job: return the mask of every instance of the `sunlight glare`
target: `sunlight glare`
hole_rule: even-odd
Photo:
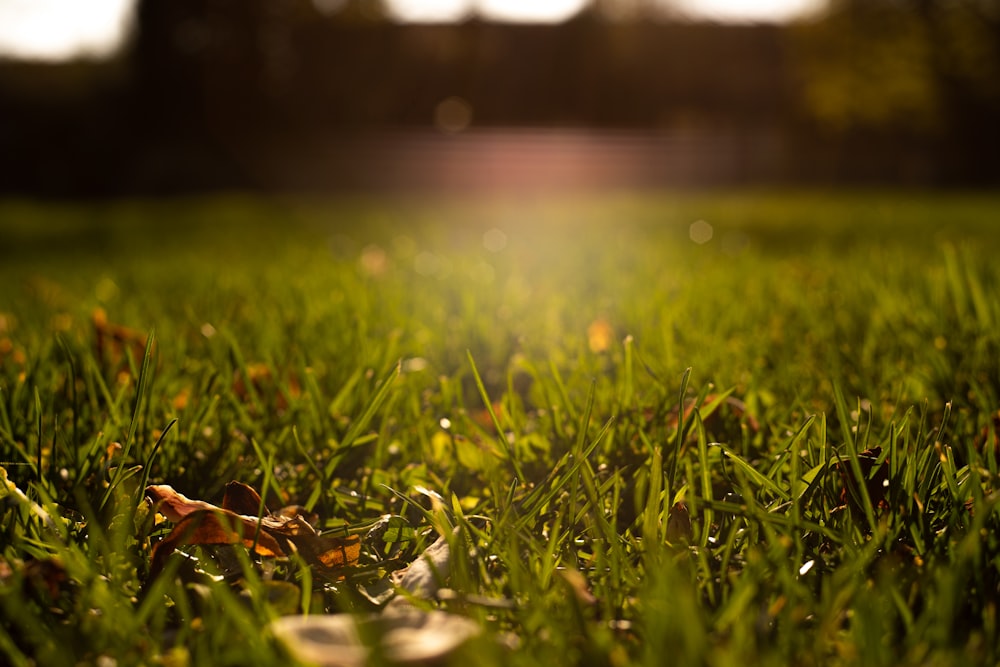
[[[122,47],[127,37],[134,10],[134,0],[6,0],[0,0],[0,58],[44,60],[64,60],[80,56],[100,58],[111,56]]]
[[[406,23],[439,23],[461,21],[468,17],[472,10],[473,0],[383,0],[386,12],[391,20]]]
[[[587,0],[479,0],[478,7],[481,15],[488,20],[519,22],[530,22],[555,23],[567,20],[579,12],[588,4]]]
[[[588,4],[588,0],[383,0],[388,16],[394,21],[411,23],[432,23],[460,21],[475,13],[487,20],[514,22],[534,22],[553,23],[560,22],[572,17]]]
[[[594,0],[382,0],[391,20],[402,22],[450,22],[463,20],[474,14],[486,20],[513,22],[557,23],[571,18],[587,7]],[[829,0],[654,0],[654,4],[678,10],[682,15],[697,19],[742,22],[765,21],[783,21],[816,12],[826,6]]]
[[[828,4],[826,0],[671,0],[670,5],[690,18],[737,22],[757,22],[782,21],[817,13]]]

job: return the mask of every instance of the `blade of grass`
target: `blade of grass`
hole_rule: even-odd
[[[635,406],[634,370],[634,357],[633,353],[634,343],[632,336],[630,335],[625,337],[623,344],[624,356],[622,380],[620,394],[618,401],[620,412]]]
[[[262,519],[267,512],[266,503],[267,492],[270,487],[280,495],[280,490],[276,487],[273,474],[275,464],[273,451],[265,455],[263,451],[255,439],[251,439],[251,444],[263,469],[264,477],[261,484],[260,500],[258,510],[256,527],[252,546],[249,553],[253,553],[256,551],[263,526]]]
[[[382,380],[380,385],[360,416],[353,421],[342,439],[337,446],[337,450],[324,467],[324,482],[328,482],[340,460],[340,456],[356,444],[360,444],[360,437],[363,431],[367,428],[374,416],[386,400],[390,393],[396,380],[401,374],[401,362],[397,362],[394,367]]]
[[[577,429],[577,436],[571,451],[571,456],[581,460],[582,465],[578,467],[581,472],[573,476],[570,492],[570,517],[577,517],[577,504],[579,496],[579,486],[583,470],[586,466],[587,459],[583,459],[582,455],[594,406],[596,386],[596,381],[592,381],[588,393],[587,401]]]
[[[346,408],[348,401],[364,374],[363,369],[358,368],[355,372],[351,373],[332,399],[327,407],[326,412],[332,415],[338,415],[343,413]],[[319,388],[313,375],[309,373],[307,382],[308,381],[311,392],[317,401],[319,400]],[[319,414],[323,414],[322,409]]]
[[[868,489],[867,480],[862,470],[858,453],[852,448],[847,448],[847,459],[851,474],[844,477],[848,493],[852,495],[863,510],[870,530],[875,530],[877,526],[874,508]],[[843,466],[843,459],[834,453],[839,465]]]
[[[713,446],[719,447],[730,461],[732,461],[742,474],[746,476],[756,487],[765,489],[774,495],[786,501],[791,499],[789,492],[779,486],[766,476],[759,472],[749,463],[732,450],[721,444],[713,443]]]
[[[643,534],[643,540],[651,540],[658,544],[664,541],[662,516],[665,516],[663,505],[664,501],[663,484],[664,478],[662,446],[652,445],[643,431],[639,431],[639,436],[646,446],[652,450],[652,457],[649,467],[648,488],[642,523]]]
[[[322,472],[316,464],[311,455],[307,452],[300,439],[297,426],[292,426],[292,438],[296,449],[305,461],[307,465],[315,476],[317,480],[323,480],[324,476]],[[317,483],[305,505],[307,510],[312,511],[319,500],[325,496],[324,492],[326,485],[321,483]]]
[[[12,426],[9,411],[7,405],[8,399],[10,392],[0,383],[0,434],[11,441],[15,440],[12,436]]]
[[[125,461],[127,461],[134,443],[134,438],[141,406],[149,376],[149,368],[155,332],[151,330],[147,336],[145,349],[138,377],[135,398],[132,413],[121,456],[122,464],[117,467],[114,475],[102,499],[99,509],[104,509],[115,488],[122,480],[122,476],[125,471]]]
[[[963,263],[965,267],[965,279],[976,320],[981,331],[989,331],[996,327],[992,307],[996,305],[994,299],[989,299],[981,281],[975,270],[975,263],[969,260],[968,253],[963,253]]]
[[[173,418],[167,425],[160,434],[153,446],[149,454],[146,458],[142,467],[142,478],[139,487],[140,493],[147,487],[151,471],[152,464],[162,444],[173,427],[178,422],[177,418]]]
[[[33,387],[34,399],[34,412],[36,420],[36,432],[37,446],[35,466],[34,472],[37,484],[42,485],[44,481],[42,477],[43,471],[43,416],[40,395],[37,386]]]
[[[712,484],[708,450],[707,437],[699,408],[695,409],[693,414],[694,426],[697,436],[698,445],[701,488],[701,499],[709,502],[713,500]],[[699,538],[699,543],[702,548],[707,547],[710,529],[714,521],[713,511],[709,504],[703,511],[702,529]]]
[[[614,419],[609,419],[602,429],[587,447],[581,456],[572,457],[568,451],[556,465],[544,482],[536,485],[520,504],[522,510],[516,520],[516,524],[520,529],[533,515],[538,513],[554,499],[576,474],[583,462],[587,460],[602,441],[605,436],[610,430]],[[573,462],[564,470],[563,468],[569,461]]]
[[[947,284],[951,292],[951,303],[957,314],[959,321],[965,321],[968,317],[968,296],[962,271],[959,267],[959,260],[956,248],[948,243],[943,249]]]
[[[77,370],[74,356],[71,351],[67,342],[62,336],[57,336],[56,340],[64,354],[69,371],[68,386],[70,387],[71,397],[72,423],[71,428],[71,449],[75,456],[79,456],[79,451],[78,447],[79,439],[79,428],[80,408],[77,387]],[[74,460],[74,467],[79,467],[79,460]]]
[[[518,460],[508,442],[503,429],[497,416],[485,386],[470,350],[466,350],[466,355],[471,367],[475,383],[496,431],[498,444],[512,467],[519,486],[525,484],[525,477]]]
[[[578,422],[578,416],[572,401],[570,399],[569,392],[563,380],[560,372],[554,360],[550,358],[549,363],[549,370],[557,389],[559,396],[561,400],[560,407],[565,411],[567,420],[571,423]]]
[[[89,476],[95,464],[99,463],[101,459],[99,452],[104,444],[106,437],[104,431],[97,433],[82,458],[76,477],[76,485],[78,486],[85,483]]]
[[[264,407],[258,389],[253,380],[250,370],[235,338],[232,334],[227,331],[223,333],[223,338],[227,344],[230,359],[242,379],[244,390],[250,404],[250,409],[257,414],[264,414]],[[244,413],[240,418],[246,421],[250,421],[249,416],[245,414],[245,409],[243,404],[247,399],[238,400],[233,396],[233,407]]]
[[[792,470],[790,474],[792,496],[797,500],[802,497],[813,478],[806,480],[804,478],[800,479],[798,475],[799,458],[799,444],[805,437],[809,430],[815,422],[816,416],[811,414],[796,432],[787,446],[787,450],[791,452]],[[814,470],[819,471],[826,464],[822,464],[809,471],[815,476]]]
[[[665,491],[670,495],[676,487],[676,472],[681,448],[684,441],[683,434],[685,430],[685,399],[692,370],[689,366],[682,375],[679,392],[678,411],[677,429],[670,443],[670,450],[669,471],[667,475]]]
[[[834,393],[835,407],[841,431],[841,436],[847,446],[848,451],[857,453],[856,442],[855,436],[852,427],[852,421],[850,417],[850,413],[841,387],[838,383],[834,383]]]

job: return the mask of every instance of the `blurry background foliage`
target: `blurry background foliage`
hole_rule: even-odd
[[[942,136],[970,121],[975,125],[978,115],[988,109],[995,111],[1000,100],[1000,10],[996,2],[933,0],[914,2],[834,0],[830,12],[823,20],[795,26],[796,46],[805,82],[803,99],[812,116],[840,132],[852,127],[878,128],[899,127],[915,133],[929,132]]]
[[[994,0],[830,0],[824,13],[789,24],[718,24],[686,20],[674,4],[649,0],[596,0],[570,21],[552,25],[498,23],[473,19],[451,24],[400,24],[388,20],[379,3],[365,0],[139,0],[133,38],[115,59],[57,64],[0,60],[0,153],[0,192],[69,195],[139,194],[229,188],[264,190],[345,190],[384,185],[399,164],[419,174],[441,152],[457,146],[480,150],[467,138],[513,128],[544,132],[563,130],[642,138],[623,159],[639,160],[652,185],[828,185],[995,186],[1000,180],[1000,137],[994,128],[1000,115],[1000,9]],[[448,109],[461,109],[461,123],[442,123]],[[400,140],[400,133],[428,138],[414,147]],[[611,162],[620,158],[588,156],[576,162]],[[680,167],[656,169],[672,160]]]

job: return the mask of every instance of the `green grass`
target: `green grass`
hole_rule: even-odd
[[[432,604],[480,622],[485,633],[450,658],[457,664],[902,665],[995,664],[999,661],[1000,515],[996,485],[1000,398],[999,198],[985,195],[755,194],[558,199],[262,200],[242,197],[82,204],[0,203],[0,463],[6,474],[0,517],[0,651],[8,664],[292,664],[267,623],[288,613],[368,613],[376,608],[366,595],[388,571],[410,561],[443,530],[452,539],[451,592]],[[169,484],[189,497],[217,503],[233,478],[261,490],[270,508],[299,503],[318,513],[323,532],[363,536],[362,561],[341,580],[328,580],[297,559],[258,559],[241,548],[190,547],[158,577],[149,577],[150,548],[169,531],[142,500],[145,483]],[[96,343],[92,313],[137,331],[131,355]],[[690,241],[688,228],[696,219],[711,222],[714,238],[701,246]],[[366,532],[386,513],[398,516],[385,538]]]

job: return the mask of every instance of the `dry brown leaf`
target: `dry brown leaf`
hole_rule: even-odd
[[[320,536],[312,526],[301,517],[266,513],[259,521],[257,517],[261,507],[261,498],[254,489],[238,482],[231,482],[227,487],[222,506],[188,498],[168,485],[152,485],[146,488],[146,496],[161,514],[176,524],[170,534],[154,547],[151,566],[151,576],[158,574],[165,566],[167,557],[182,545],[242,544],[259,555],[267,557],[282,557],[296,552],[321,575],[331,578],[342,578],[344,569],[356,564],[360,557],[360,538],[355,535],[343,537]]]
[[[262,500],[260,496],[252,487],[237,481],[231,481],[226,486],[222,504],[223,508],[238,514],[256,516],[261,511]],[[264,506],[264,513],[269,514],[268,510]]]
[[[889,489],[889,461],[884,459],[879,466],[878,461],[882,452],[881,448],[876,446],[858,453],[857,457],[865,482],[867,493],[873,507],[881,512],[889,509],[888,493]],[[840,497],[841,504],[838,509],[846,507],[858,516],[862,516],[865,512],[857,482],[847,461],[843,460],[833,464],[833,468],[839,472],[841,478],[842,486]]]
[[[168,485],[149,485],[145,492],[146,497],[166,519],[177,524],[182,518],[194,512],[202,510],[217,510],[221,508],[209,503],[197,500],[191,500]]]
[[[214,510],[197,510],[184,516],[174,527],[170,534],[156,545],[153,551],[151,566],[151,577],[162,571],[168,557],[178,548],[185,545],[203,545],[242,544],[248,548],[253,548],[258,555],[272,557],[285,555],[283,550],[274,537],[263,531],[258,532],[255,522],[247,522],[244,517],[219,509]]]

